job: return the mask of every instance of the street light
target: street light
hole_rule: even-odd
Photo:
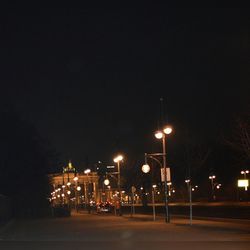
[[[242,173],[240,174],[244,175],[244,179],[246,179],[246,175],[249,174],[249,170],[245,170],[240,172]]]
[[[165,220],[168,224],[170,221],[170,219],[168,205],[168,195],[167,178],[166,160],[166,135],[170,134],[172,131],[172,127],[168,126],[167,126],[162,130],[164,131],[158,131],[155,133],[155,137],[158,139],[162,139],[162,147],[163,151],[162,153],[163,159],[164,177],[164,183],[165,201]]]
[[[109,179],[105,179],[104,181],[104,185],[108,186],[110,183]]]
[[[189,195],[189,202],[190,218],[190,225],[192,225],[192,219],[193,215],[192,210],[192,193],[193,189],[191,185],[191,181],[190,179],[186,179],[185,182],[187,185],[187,187]]]
[[[87,186],[85,183],[85,209],[87,205],[88,202],[88,208],[87,206],[88,210],[88,213],[92,212],[90,210],[90,202],[89,187],[89,175],[88,175],[91,171],[90,169],[86,169],[85,171],[84,169],[84,172],[87,176]]]
[[[153,220],[155,221],[156,220],[155,205],[155,190],[157,186],[158,185],[153,184],[155,185],[152,185],[152,200],[153,214]]]
[[[147,173],[150,171],[150,166],[148,164],[144,164],[142,167],[142,172]]]
[[[213,200],[215,200],[214,187],[214,179],[217,177],[214,175],[210,175],[209,178],[211,180],[211,184],[212,196]]]
[[[119,155],[112,160],[116,163],[117,163],[118,171],[118,184],[119,198],[120,206],[119,213],[120,217],[122,215],[121,211],[122,201],[121,189],[120,174],[120,163],[123,159],[123,156],[121,155]]]

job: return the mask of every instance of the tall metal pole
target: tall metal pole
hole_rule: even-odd
[[[192,190],[191,179],[189,183],[188,184],[189,189],[188,187],[189,191],[188,189],[189,192],[189,196],[190,210],[190,225],[192,225]]]
[[[121,189],[120,176],[120,161],[117,162],[118,166],[118,185],[119,199],[120,204],[119,209],[119,214],[121,217],[122,213],[121,211],[122,201]]]
[[[211,181],[212,195],[212,200],[215,200],[214,189],[214,183],[213,178],[212,176]]]
[[[155,207],[155,190],[153,186],[152,191],[152,200],[153,214],[153,220],[155,221],[156,220]]]
[[[167,179],[166,162],[166,142],[165,135],[164,133],[162,138],[163,152],[163,160],[164,176],[164,184],[165,200],[165,222],[168,223],[170,222],[170,219],[168,205],[168,194]]]

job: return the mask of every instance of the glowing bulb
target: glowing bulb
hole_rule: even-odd
[[[163,130],[165,134],[169,134],[172,133],[172,128],[168,126],[169,127],[164,128],[164,130]]]
[[[157,131],[155,134],[155,137],[158,139],[162,139],[163,137],[163,133],[161,131]]]
[[[111,182],[107,179],[106,180],[105,178],[104,183],[107,187],[110,183]]]
[[[150,166],[148,164],[144,164],[142,167],[142,170],[144,173],[148,173],[150,170]]]

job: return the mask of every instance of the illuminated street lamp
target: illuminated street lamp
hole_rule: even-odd
[[[108,186],[110,183],[109,179],[105,179],[104,181],[104,185]]]
[[[155,205],[155,190],[157,186],[158,185],[153,184],[155,185],[152,185],[152,201],[153,215],[153,220],[155,221],[156,220]]]
[[[158,139],[162,139],[162,145],[163,153],[162,151],[163,160],[164,178],[164,183],[165,201],[165,220],[168,224],[170,221],[170,219],[168,205],[168,195],[167,178],[166,160],[166,135],[169,135],[172,131],[172,127],[168,126],[167,126],[162,130],[164,131],[158,131],[155,133],[155,137]]]
[[[87,206],[88,210],[88,213],[92,212],[90,210],[90,203],[89,188],[89,175],[88,175],[91,171],[90,169],[86,169],[84,172],[87,176],[87,185],[85,185],[85,199],[86,199],[85,203],[85,207]],[[87,205],[88,204],[88,207]]]
[[[214,201],[216,197],[215,198],[214,189],[214,179],[217,177],[214,175],[210,175],[209,178],[211,181],[211,185],[212,197]]]
[[[242,173],[240,174],[244,175],[244,179],[246,179],[246,175],[249,174],[249,170],[245,170],[240,172]]]
[[[84,172],[86,174],[88,174],[92,171],[90,169],[86,169]]]
[[[116,163],[117,163],[118,169],[118,183],[119,199],[120,205],[119,214],[121,217],[122,213],[121,214],[122,200],[121,188],[120,175],[120,163],[123,159],[123,156],[121,155],[119,155],[112,160]]]
[[[144,164],[142,167],[142,172],[147,173],[150,171],[150,166],[148,164]]]
[[[249,190],[248,189],[248,185],[247,174],[249,174],[249,170],[243,170],[242,169],[241,174],[244,175],[244,180],[241,182],[243,182],[245,186],[243,187],[245,187],[245,191]]]

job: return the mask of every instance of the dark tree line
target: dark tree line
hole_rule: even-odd
[[[13,111],[5,110],[1,110],[0,117],[0,150],[1,154],[0,159],[0,174],[1,178],[0,185],[0,193],[11,198],[14,216],[37,216],[42,215],[49,211],[48,208],[48,196],[49,180],[47,175],[50,169],[50,154],[46,147],[45,143],[39,135],[35,128],[28,122],[23,120]]]

